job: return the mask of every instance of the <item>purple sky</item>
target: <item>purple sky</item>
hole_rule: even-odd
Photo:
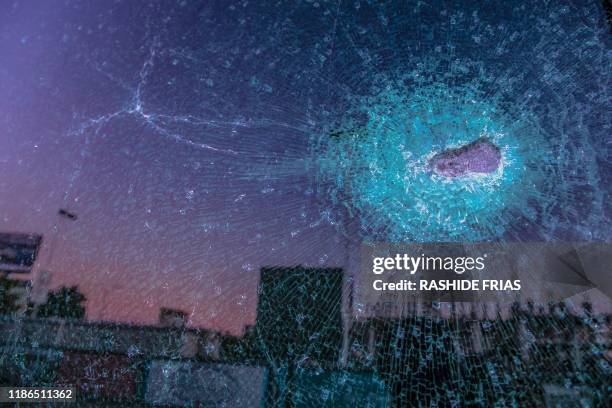
[[[220,48],[222,41],[241,35],[231,30],[199,51],[192,43],[200,34],[185,30],[193,36],[186,42],[172,32],[184,28],[175,20],[164,25],[164,18],[189,19],[192,12],[170,7],[167,16],[155,8],[140,10],[128,5],[106,9],[102,4],[64,7],[45,2],[35,9],[18,4],[0,17],[0,105],[0,230],[42,233],[45,241],[36,268],[52,273],[51,287],[76,284],[88,296],[87,318],[151,323],[156,322],[160,306],[178,308],[191,313],[191,324],[237,332],[254,321],[259,268],[263,265],[339,265],[346,256],[335,229],[324,220],[308,188],[306,178],[294,170],[304,154],[307,115],[268,102],[262,111],[257,104],[273,97],[267,91],[236,81],[230,68],[221,73],[224,64],[240,64],[249,57]],[[78,214],[78,221],[60,220],[56,214],[61,207]],[[140,12],[149,16],[153,29],[132,21]],[[292,97],[281,89],[279,97]],[[236,67],[242,76],[247,68]],[[274,158],[282,154],[281,164]],[[259,174],[254,180],[247,174]]]

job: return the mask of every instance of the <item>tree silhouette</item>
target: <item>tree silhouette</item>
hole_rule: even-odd
[[[62,287],[49,293],[47,301],[38,307],[37,313],[37,317],[53,317],[79,319],[85,318],[85,309],[82,303],[87,299],[83,294],[79,292],[77,286],[72,286],[70,287]]]
[[[19,309],[19,305],[17,304],[18,298],[17,294],[10,292],[18,285],[17,281],[12,280],[0,274],[0,315],[10,314],[15,312]]]

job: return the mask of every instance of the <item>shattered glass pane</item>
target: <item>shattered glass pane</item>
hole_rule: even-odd
[[[561,262],[576,273],[557,285],[576,294],[559,298],[537,286],[529,298],[512,293],[493,302],[399,301],[364,302],[356,288],[362,280],[362,244],[493,243],[609,243],[611,239],[610,76],[611,7],[607,1],[417,1],[407,2],[343,1],[50,1],[35,5],[11,0],[0,5],[0,401],[24,386],[69,389],[78,406],[335,407],[606,406],[611,377],[609,276],[581,274],[592,267],[572,251]],[[610,251],[590,260],[601,268]],[[546,275],[534,266],[532,276]]]

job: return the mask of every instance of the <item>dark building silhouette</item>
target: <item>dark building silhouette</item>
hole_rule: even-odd
[[[259,297],[256,326],[259,336],[266,348],[266,353],[274,361],[309,362],[332,366],[338,360],[342,337],[341,322],[342,268],[307,268],[299,266],[289,268],[283,267],[262,268],[259,289]]]
[[[186,312],[179,310],[167,308],[161,308],[159,315],[159,325],[162,327],[168,327],[181,328],[186,326],[188,318],[188,316]]]
[[[0,233],[0,272],[7,273],[30,273],[37,256],[42,240],[41,235],[18,233]]]
[[[24,312],[27,308],[28,296],[31,288],[30,275],[42,241],[42,236],[34,234],[20,233],[0,233],[0,315],[4,314],[19,313]]]

